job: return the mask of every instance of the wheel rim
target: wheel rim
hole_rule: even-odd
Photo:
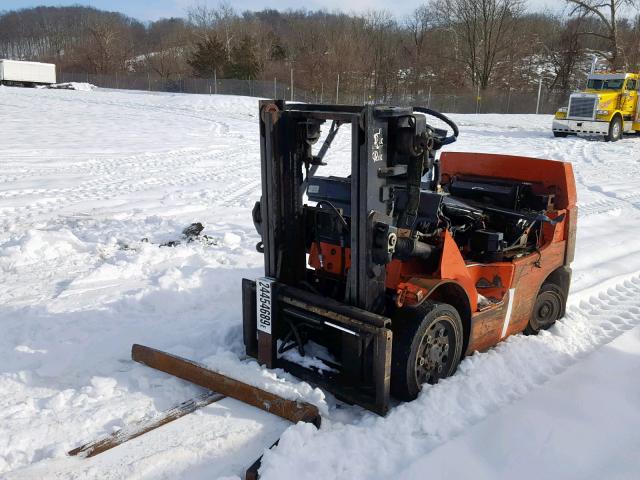
[[[621,129],[620,124],[620,123],[616,121],[613,126],[613,136],[614,138],[618,138]]]
[[[431,324],[423,336],[416,356],[415,371],[416,379],[418,386],[427,383],[434,384],[441,378],[447,375],[453,360],[455,348],[455,334],[453,326],[449,320],[443,318]]]
[[[547,328],[553,324],[560,316],[562,308],[562,298],[556,291],[544,291],[538,295],[534,308],[532,323],[537,330]]]

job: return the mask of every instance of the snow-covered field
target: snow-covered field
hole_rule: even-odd
[[[548,116],[456,115],[462,134],[451,150],[518,154],[572,161],[578,184],[580,215],[572,291],[566,318],[538,337],[515,336],[488,352],[465,359],[455,376],[425,389],[416,401],[396,407],[384,418],[342,404],[285,373],[265,371],[242,357],[240,281],[261,274],[262,258],[253,247],[258,240],[249,212],[260,191],[257,99],[239,97],[156,94],[131,92],[26,90],[0,86],[0,479],[214,478],[240,476],[246,467],[282,434],[280,445],[264,456],[263,478],[364,479],[376,478],[589,479],[634,479],[640,476],[640,186],[640,138],[628,137],[614,144],[583,138],[553,139]],[[130,347],[135,341],[191,358],[291,398],[300,397],[318,404],[324,415],[323,427],[295,426],[227,398],[90,460],[65,456],[69,449],[137,420],[151,416],[201,392],[199,388],[130,361]],[[190,243],[171,248],[158,245],[179,238],[182,228],[197,220],[203,223],[211,244]],[[348,153],[348,138],[338,138],[332,168],[343,170],[340,153]]]

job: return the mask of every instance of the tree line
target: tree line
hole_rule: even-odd
[[[191,77],[254,79],[288,81],[294,75],[296,87],[312,92],[334,91],[339,81],[340,92],[363,92],[366,97],[382,101],[395,95],[420,95],[457,92],[508,91],[535,91],[541,78],[547,91],[566,93],[580,86],[593,59],[597,58],[617,69],[640,69],[640,18],[635,0],[565,0],[566,8],[562,14],[528,11],[526,0],[430,0],[404,18],[397,18],[387,11],[371,11],[361,14],[322,11],[272,10],[239,12],[226,2],[215,7],[193,6],[184,18],[171,18],[145,23],[116,12],[108,12],[89,7],[42,7],[0,12],[0,58],[54,62],[61,71],[114,75],[144,74],[167,80]]]

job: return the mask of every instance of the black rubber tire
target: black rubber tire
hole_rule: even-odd
[[[609,142],[613,142],[617,141],[621,139],[623,134],[622,120],[620,116],[616,115],[611,121],[609,127],[609,131],[608,135],[605,135],[605,141]]]
[[[422,387],[422,383],[418,378],[418,372],[424,373],[428,365],[441,363],[442,370],[437,373],[434,365],[432,376],[428,378],[427,383],[436,383],[439,379],[447,377],[454,373],[461,359],[464,339],[462,323],[459,315],[455,308],[448,304],[428,301],[415,308],[406,307],[397,311],[392,320],[393,337],[391,375],[391,394],[399,400],[409,401],[416,398]],[[427,346],[432,355],[441,357],[436,360],[425,355]],[[418,366],[420,360],[424,361],[428,362]],[[443,328],[447,337],[440,334]],[[429,337],[434,344],[427,343]],[[423,354],[418,357],[419,352]]]
[[[553,283],[545,283],[541,287],[536,299],[532,313],[528,323],[524,331],[525,334],[530,335],[538,334],[541,330],[545,330],[551,327],[560,318],[565,310],[566,300],[565,294],[559,286]]]
[[[560,132],[554,131],[553,133],[554,137],[559,138],[566,138],[568,135],[568,133],[564,132]]]

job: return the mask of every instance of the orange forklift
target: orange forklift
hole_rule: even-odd
[[[338,398],[382,414],[388,410],[390,395],[405,401],[415,398],[423,385],[452,375],[463,356],[488,349],[510,335],[522,332],[533,334],[549,327],[564,314],[571,276],[577,216],[575,183],[571,163],[503,155],[447,152],[436,158],[436,150],[457,140],[458,127],[441,113],[418,107],[300,105],[265,100],[259,104],[262,166],[262,197],[253,210],[254,223],[263,240],[256,246],[265,256],[265,276],[243,281],[244,340],[248,354],[270,368],[280,368],[333,392]],[[351,136],[351,174],[343,177],[317,175],[340,128]],[[427,122],[434,117],[446,128],[434,128]],[[320,129],[328,124],[326,135]]]

